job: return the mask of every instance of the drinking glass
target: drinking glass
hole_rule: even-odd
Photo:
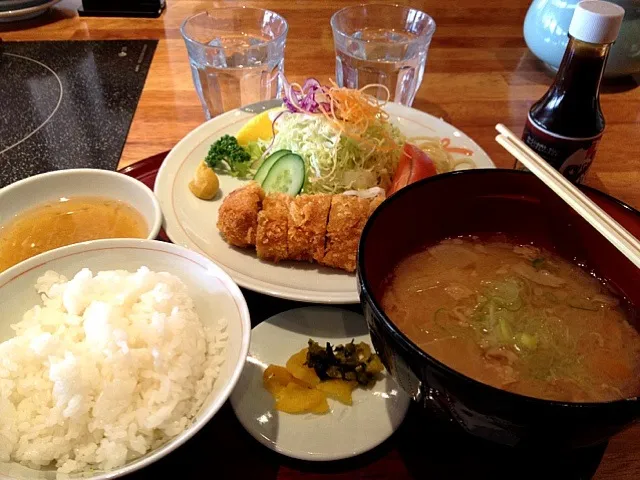
[[[186,44],[195,87],[208,119],[226,111],[245,105],[275,98],[279,95],[282,85],[280,74],[284,68],[284,51],[288,26],[284,18],[275,12],[258,8],[240,7],[214,9],[198,13],[186,19],[181,26],[181,32]]]
[[[369,4],[347,7],[336,12],[331,19],[336,55],[336,81],[340,87],[361,88],[368,84],[381,84],[388,88],[391,100],[410,107],[422,82],[429,47],[435,28],[435,21],[424,12],[411,8],[398,5]],[[386,98],[386,93],[382,87],[368,92],[380,98]]]

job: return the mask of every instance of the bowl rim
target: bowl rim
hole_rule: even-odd
[[[249,309],[243,294],[238,286],[224,270],[206,256],[176,244],[149,239],[99,239],[70,245],[45,252],[30,258],[0,273],[0,290],[17,278],[54,260],[81,253],[99,250],[118,248],[127,249],[147,249],[162,255],[172,255],[197,264],[220,280],[237,308],[242,331],[238,361],[222,389],[217,396],[185,430],[158,448],[151,450],[144,455],[115,469],[96,472],[96,475],[83,476],[82,472],[72,474],[71,479],[102,480],[115,478],[132,473],[154,463],[174,451],[190,439],[206,425],[222,407],[229,398],[239,379],[245,365],[249,349],[251,333],[251,325]],[[11,478],[1,474],[0,478]]]
[[[139,189],[151,202],[153,210],[153,217],[147,217],[143,213],[136,209],[143,217],[148,224],[149,231],[146,239],[150,240],[155,239],[158,235],[162,226],[163,216],[160,204],[152,189],[140,181],[125,174],[115,171],[90,168],[72,168],[45,172],[22,179],[0,188],[0,204],[5,196],[13,194],[23,188],[33,188],[33,185],[53,177],[69,177],[73,190],[73,177],[94,176],[98,177],[105,176],[127,183],[133,187]],[[37,207],[40,204],[36,202],[21,210],[22,211]],[[126,198],[121,200],[128,203]],[[74,195],[72,190],[70,196]]]
[[[476,380],[455,370],[418,347],[409,337],[404,334],[386,314],[373,294],[370,283],[366,277],[366,268],[363,253],[365,244],[376,219],[385,208],[389,208],[394,198],[399,198],[427,184],[461,175],[472,175],[483,176],[489,174],[534,176],[531,172],[508,169],[474,169],[449,172],[417,181],[405,187],[386,199],[372,214],[364,227],[358,247],[357,264],[357,276],[360,293],[361,302],[367,302],[375,315],[380,318],[395,337],[401,339],[412,353],[431,366],[443,373],[454,377],[459,381],[477,388],[483,388],[493,395],[502,395],[514,401],[531,403],[538,407],[551,406],[578,409],[595,409],[607,406],[640,401],[640,396],[630,397],[622,399],[603,402],[569,402],[553,400],[549,400],[523,395],[498,388]],[[594,188],[579,184],[579,187],[604,198],[635,215],[640,221],[640,212],[624,202]],[[421,385],[423,379],[418,379]]]

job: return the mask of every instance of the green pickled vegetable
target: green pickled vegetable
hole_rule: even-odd
[[[319,378],[323,380],[334,378],[350,381],[355,380],[362,386],[371,386],[376,380],[376,376],[383,371],[384,367],[378,355],[372,352],[371,347],[363,342],[355,344],[353,340],[349,343],[333,347],[328,341],[323,348],[319,343],[309,339],[306,365],[314,369]]]

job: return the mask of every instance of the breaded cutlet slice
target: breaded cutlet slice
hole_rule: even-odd
[[[292,200],[289,206],[288,241],[288,258],[293,260],[306,261],[321,261],[324,255],[326,230],[332,196],[323,194],[315,195],[301,195]]]
[[[289,206],[291,200],[291,196],[281,193],[276,193],[265,196],[262,205],[262,209],[258,216],[258,221],[256,241],[257,254],[259,258],[276,262],[286,259],[288,250],[287,243],[288,220]]]
[[[240,247],[247,247],[255,245],[258,222],[258,215],[262,206],[262,202],[264,197],[264,192],[257,182],[251,182],[245,186],[238,188],[225,197],[219,211],[217,226],[224,238],[229,244]]]
[[[371,201],[370,202],[369,211],[369,216],[376,210],[385,199],[386,197],[383,195],[379,195],[369,200]]]
[[[339,194],[333,196],[328,221],[325,254],[321,262],[324,265],[345,270],[351,272],[355,271],[358,245],[362,231],[369,215],[370,205],[370,200],[354,196],[348,196]]]

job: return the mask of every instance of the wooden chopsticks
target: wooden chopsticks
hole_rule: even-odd
[[[496,136],[496,140],[519,161],[550,188],[573,209],[588,222],[636,266],[640,268],[640,241],[632,235],[574,185],[537,154],[518,137],[503,124],[497,124],[496,129],[500,134]]]

